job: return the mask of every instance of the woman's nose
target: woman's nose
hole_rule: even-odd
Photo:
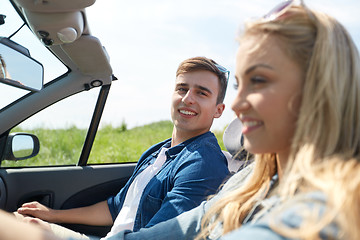
[[[250,107],[250,103],[247,100],[246,94],[243,93],[245,92],[239,91],[238,92],[231,106],[232,109],[238,117],[239,116],[241,112],[242,113],[246,112]]]

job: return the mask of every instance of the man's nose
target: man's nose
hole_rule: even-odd
[[[193,95],[194,94],[192,90],[188,90],[184,97],[182,98],[182,102],[184,102],[186,104],[191,105],[189,104],[193,104],[195,103],[195,99]]]

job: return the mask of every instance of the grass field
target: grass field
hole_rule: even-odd
[[[141,154],[147,149],[154,144],[171,137],[172,129],[173,126],[171,121],[161,121],[147,125],[130,129],[126,129],[126,124],[119,127],[113,127],[110,125],[103,127],[98,131],[91,153],[88,163],[93,164],[104,163],[133,162],[137,161]],[[38,166],[61,165],[75,165],[79,158],[86,134],[87,130],[72,127],[65,129],[44,129],[40,128],[32,130],[28,130],[17,128],[11,132],[24,132],[36,134],[40,141],[40,151],[37,157],[26,160],[16,162],[8,161],[3,161],[1,165],[3,167]],[[223,131],[218,132],[214,132],[222,149],[224,149],[222,138]]]

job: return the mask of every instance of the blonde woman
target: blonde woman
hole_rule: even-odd
[[[241,45],[237,54],[237,64],[236,75],[238,86],[238,93],[232,107],[234,111],[243,124],[244,148],[255,155],[254,173],[244,186],[228,193],[209,210],[203,220],[203,228],[199,237],[204,238],[210,237],[218,225],[222,225],[222,234],[237,230],[223,239],[253,238],[258,239],[320,239],[360,239],[360,165],[359,161],[360,145],[360,65],[358,52],[350,36],[340,23],[328,15],[308,9],[302,1],[287,1],[273,10],[262,19],[248,24],[244,34],[240,40]]]

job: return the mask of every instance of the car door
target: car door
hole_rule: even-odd
[[[74,156],[67,162],[54,159],[48,159],[48,165],[38,165],[36,159],[47,153],[47,149],[57,148],[43,140],[43,136],[39,135],[33,132],[39,139],[40,145],[40,151],[36,157],[16,162],[3,160],[0,170],[0,208],[10,212],[14,211],[25,202],[37,201],[51,208],[60,209],[66,209],[90,205],[105,200],[111,195],[116,194],[124,185],[132,173],[136,163],[113,163],[90,165],[82,161],[90,156],[92,151],[88,152],[91,147],[87,144],[93,143],[89,140],[91,133],[91,127],[84,132],[82,143],[76,145],[72,151]],[[103,235],[109,231],[109,227],[92,227],[76,225],[66,225],[66,227],[85,233],[93,235]],[[0,136],[0,142],[5,143],[9,137],[8,131]],[[76,96],[72,96],[62,101],[71,101]],[[15,126],[11,132],[12,134],[17,132]],[[62,135],[54,141],[61,141]],[[97,117],[92,117],[89,124],[93,121]],[[47,114],[50,116],[48,121],[51,121],[51,114]],[[56,155],[48,157],[50,158],[56,158]],[[121,159],[117,159],[116,162],[121,162]],[[96,101],[93,107],[96,108]]]
[[[117,193],[126,182],[133,169],[133,164],[125,164],[123,165],[115,164],[103,166],[84,166],[48,167],[28,168],[0,169],[0,188],[1,194],[0,198],[1,208],[8,211],[15,211],[23,203],[33,201],[38,201],[49,207],[57,209],[66,209],[90,205],[105,200],[109,196]],[[109,227],[89,227],[77,225],[65,225],[70,228],[88,234],[102,236],[109,231]]]

